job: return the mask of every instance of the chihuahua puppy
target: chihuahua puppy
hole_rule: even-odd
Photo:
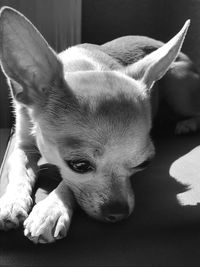
[[[188,20],[178,34],[165,45],[147,38],[148,42],[154,42],[150,45],[154,51],[150,53],[145,52],[145,46],[133,41],[142,38],[126,37],[101,46],[97,46],[88,44],[75,46],[57,55],[50,47],[34,26],[20,13],[10,8],[6,7],[1,10],[0,21],[0,59],[2,69],[7,78],[14,102],[16,117],[16,141],[14,150],[9,159],[8,184],[6,191],[0,200],[0,228],[6,230],[17,227],[23,222],[25,236],[36,243],[49,243],[66,236],[71,220],[75,204],[78,203],[86,213],[96,219],[108,222],[116,222],[126,218],[132,213],[134,206],[134,193],[129,179],[133,174],[147,166],[154,155],[154,148],[150,136],[150,132],[152,124],[152,110],[156,112],[159,101],[159,96],[152,101],[152,89],[155,82],[163,77],[168,70],[169,77],[168,81],[172,86],[169,91],[164,93],[173,108],[182,115],[183,106],[179,107],[174,97],[179,97],[174,88],[173,78],[176,71],[180,77],[188,74],[179,72],[176,68],[183,67],[188,68],[188,58],[179,53],[186,34],[189,24]],[[49,163],[57,166],[62,177],[62,182],[46,198],[35,205],[32,210],[32,190],[37,178],[38,160],[41,156]],[[190,100],[181,95],[187,106],[191,116],[195,117]],[[184,92],[187,96],[195,93],[195,88]],[[180,88],[176,88],[177,92],[182,92]],[[179,54],[179,60],[174,61]]]

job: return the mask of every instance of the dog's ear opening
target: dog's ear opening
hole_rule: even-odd
[[[30,104],[48,93],[48,89],[55,80],[61,78],[63,73],[62,66],[53,50],[49,46],[45,40],[35,27],[31,23],[30,21],[17,11],[8,7],[3,7],[0,12],[0,58],[1,66],[3,71],[10,81],[13,94],[15,99],[25,104]]]
[[[146,85],[147,89],[153,88],[152,87],[154,83],[154,82],[162,78],[165,73],[166,73],[170,66],[176,58],[181,49],[184,40],[189,26],[190,24],[190,20],[187,20],[181,30],[169,41],[164,45],[158,49],[146,56],[142,59],[135,63],[129,66],[125,69],[125,73],[135,79],[140,80]]]

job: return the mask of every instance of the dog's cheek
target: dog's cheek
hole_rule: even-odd
[[[76,200],[80,207],[90,216],[99,220],[101,219],[101,206],[104,202],[106,197],[103,193],[98,192],[94,189],[88,190],[87,186],[83,188],[80,189],[82,190],[73,190]]]

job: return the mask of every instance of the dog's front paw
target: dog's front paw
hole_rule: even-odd
[[[48,197],[36,204],[32,211],[24,223],[25,228],[24,233],[29,239],[35,243],[50,243],[65,237],[67,233],[70,224],[72,212],[69,208],[65,207],[63,203],[59,200],[53,200]]]
[[[23,196],[22,194],[14,193],[4,193],[6,194],[2,196],[0,200],[0,229],[3,230],[9,230],[15,228],[17,228],[20,224],[24,222],[28,215],[28,211],[30,210],[32,204],[32,200],[30,196],[28,194]]]
[[[194,132],[198,130],[198,121],[194,118],[190,119],[181,121],[178,122],[175,129],[175,134],[179,134],[178,135],[182,134],[186,134],[192,132]]]

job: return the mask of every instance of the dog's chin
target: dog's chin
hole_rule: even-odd
[[[104,217],[100,212],[100,214],[88,212],[89,211],[83,210],[85,211],[87,215],[96,220],[101,222],[111,224],[116,223],[114,224],[122,222],[128,219],[130,215],[128,216],[122,216],[118,218],[113,220],[114,219],[109,219]]]
[[[83,205],[82,205],[79,203],[80,208],[86,213],[89,217],[101,222],[108,223],[117,223],[125,220],[128,219],[131,214],[130,214],[127,216],[123,216],[119,217],[115,220],[110,220],[104,216],[103,215],[101,211],[101,209],[89,209]]]
[[[103,217],[101,213],[97,214],[99,213],[93,212],[89,212],[85,210],[84,210],[87,215],[91,218],[98,221],[103,222],[107,222],[104,217]]]
[[[86,198],[81,195],[80,192],[74,191],[74,194],[76,201],[81,209],[90,217],[94,219],[102,222],[111,223],[116,223],[127,219],[131,214],[133,210],[133,208],[132,206],[131,212],[125,215],[109,214],[108,213],[106,217],[105,215],[102,211],[103,211],[103,206],[106,204],[102,205],[98,203],[96,202],[95,202],[93,198]]]

